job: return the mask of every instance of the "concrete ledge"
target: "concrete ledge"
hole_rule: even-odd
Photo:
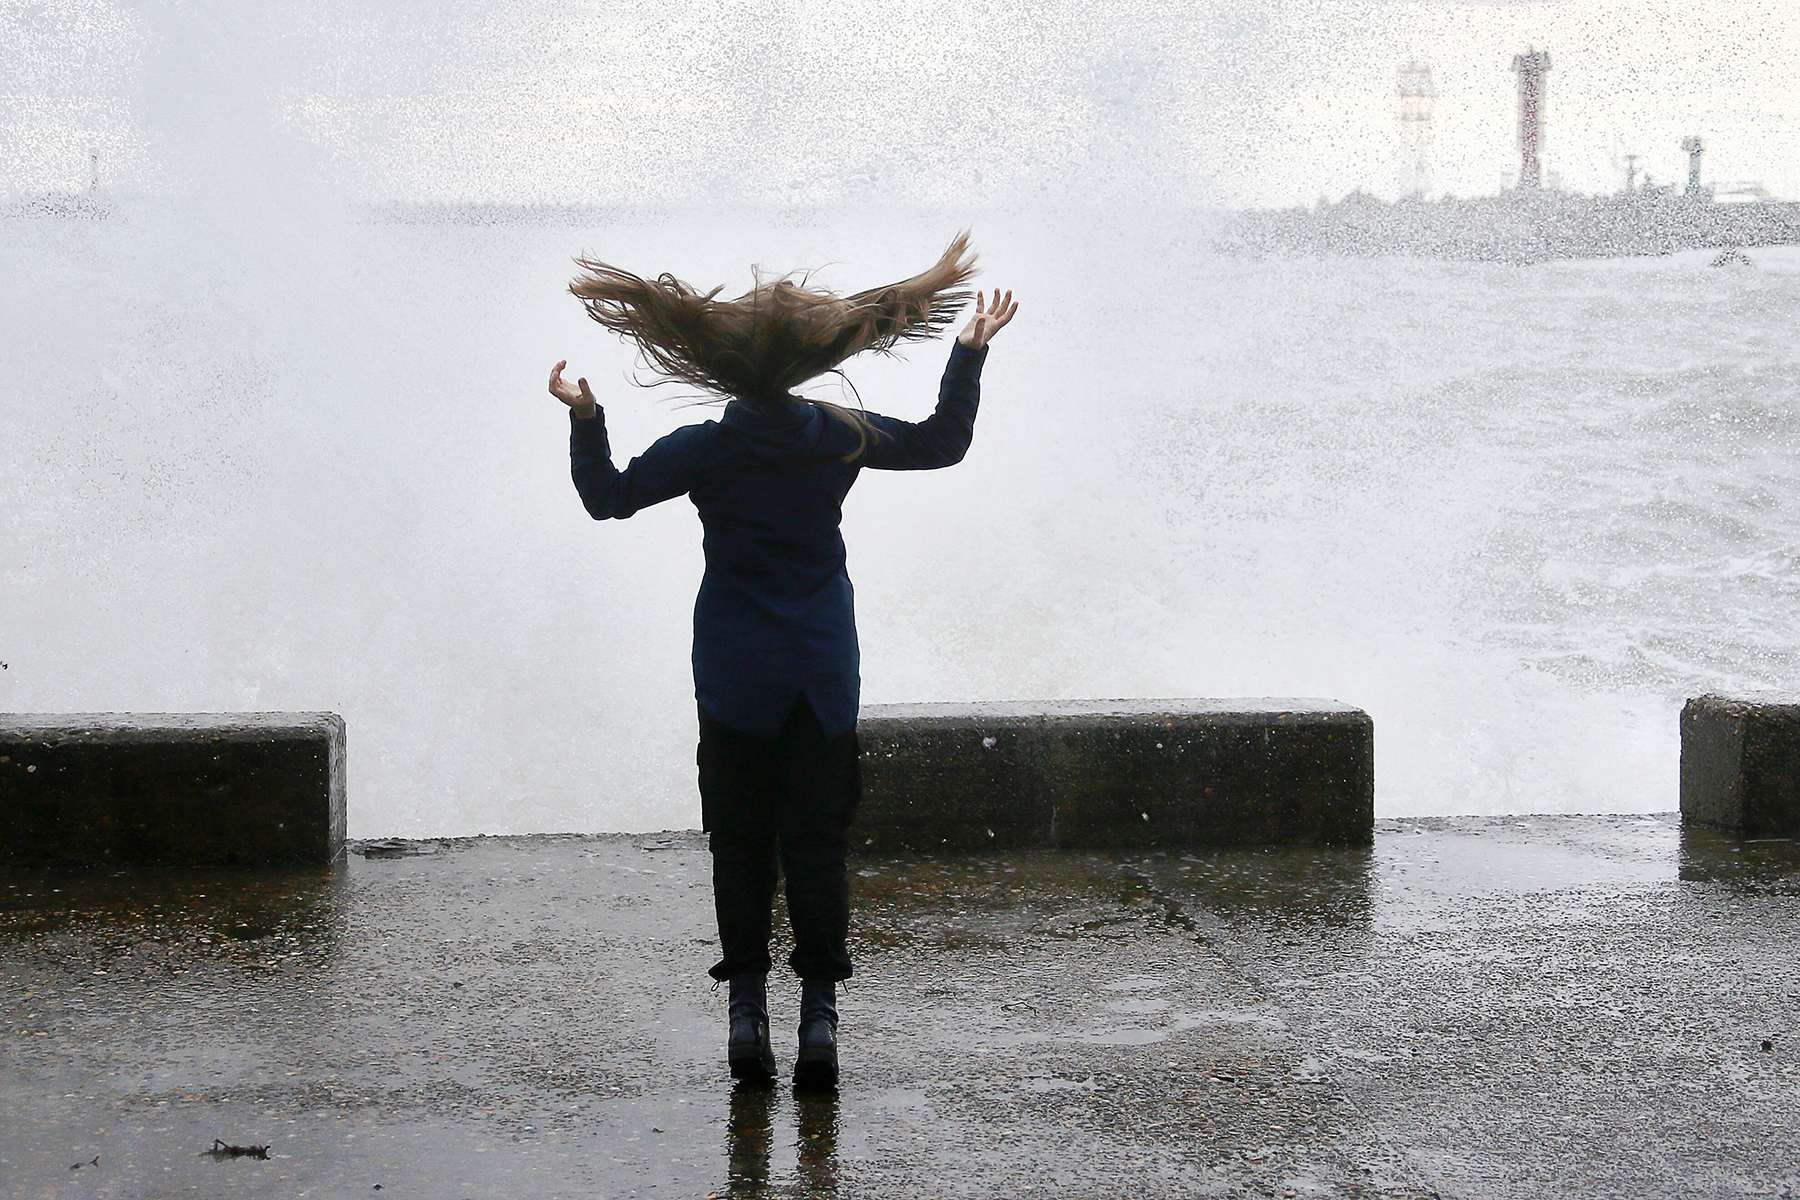
[[[1742,698],[1708,695],[1688,700],[1681,715],[1680,807],[1683,822],[1749,837],[1800,837],[1800,695],[1773,694]]]
[[[327,863],[342,855],[345,826],[345,726],[341,716],[326,713],[158,714],[0,714],[0,862],[16,865]]]
[[[1365,712],[1336,702],[1305,699],[1181,700],[865,706],[857,725],[863,749],[864,799],[853,837],[866,850],[1205,845],[1276,843],[1370,844],[1373,836],[1373,723]]]

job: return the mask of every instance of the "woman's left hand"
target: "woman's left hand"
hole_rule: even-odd
[[[576,417],[589,420],[598,414],[598,406],[585,378],[579,378],[574,386],[562,378],[561,373],[568,363],[564,360],[558,362],[551,372],[548,389],[552,395],[570,407]]]
[[[1002,328],[1011,320],[1018,308],[1009,289],[1003,296],[996,287],[991,303],[984,302],[983,294],[978,291],[975,297],[975,311],[957,339],[961,344],[973,349],[981,348]]]

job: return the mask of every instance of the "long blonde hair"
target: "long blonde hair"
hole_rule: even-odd
[[[943,333],[972,295],[961,287],[976,273],[966,230],[953,239],[933,267],[902,282],[843,296],[784,277],[757,281],[752,290],[733,300],[717,299],[722,286],[704,293],[668,273],[649,280],[592,258],[576,258],[583,272],[568,285],[597,323],[634,341],[653,370],[666,380],[684,382],[708,392],[754,404],[770,402],[864,351],[890,353],[903,341],[925,340]],[[875,432],[859,411],[815,401],[817,405],[858,432],[859,445],[846,461],[860,457]]]

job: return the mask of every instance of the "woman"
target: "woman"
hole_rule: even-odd
[[[703,520],[706,569],[695,608],[693,663],[700,727],[698,762],[703,825],[710,837],[715,903],[723,956],[709,973],[729,983],[728,1059],[733,1077],[766,1081],[776,1075],[766,1004],[771,910],[780,861],[795,945],[789,964],[803,982],[795,1085],[831,1088],[837,1079],[835,984],[853,974],[846,948],[848,830],[861,788],[855,727],[861,678],[851,590],[839,526],[842,501],[861,469],[932,469],[960,462],[971,440],[987,342],[1017,311],[1010,294],[976,295],[974,312],[953,346],[934,415],[917,424],[793,396],[792,390],[859,353],[939,335],[966,301],[975,263],[965,233],[954,240],[931,269],[903,282],[845,297],[780,278],[727,302],[666,275],[650,281],[588,258],[570,288],[598,323],[635,341],[657,373],[727,399],[721,419],[684,427],[659,440],[621,471],[612,466],[602,412],[584,379],[568,384],[560,361],[550,375],[550,392],[570,407],[572,475],[583,504],[594,519],[624,518],[649,505],[687,493]]]

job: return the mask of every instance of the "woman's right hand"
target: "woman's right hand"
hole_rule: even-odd
[[[598,406],[585,378],[579,378],[574,385],[562,379],[561,374],[567,363],[565,359],[557,363],[550,374],[549,383],[549,392],[569,407],[578,419],[591,419],[598,415]]]
[[[1003,297],[996,287],[991,303],[986,303],[981,292],[977,291],[975,298],[975,310],[957,340],[971,349],[980,349],[1003,327],[1011,320],[1017,309],[1009,289]]]

